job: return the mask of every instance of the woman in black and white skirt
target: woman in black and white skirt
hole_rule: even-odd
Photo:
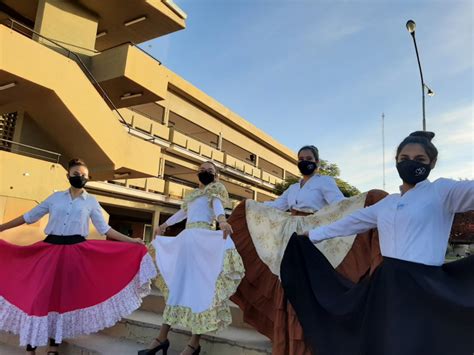
[[[287,247],[281,266],[281,278],[286,295],[294,308],[303,327],[304,333],[315,354],[327,355],[417,355],[421,354],[440,355],[471,355],[474,351],[474,256],[450,263],[444,264],[449,235],[455,213],[474,210],[474,181],[456,181],[442,178],[432,182],[426,179],[436,163],[438,151],[431,141],[435,134],[429,132],[414,132],[404,139],[397,149],[396,166],[403,183],[400,188],[400,194],[391,194],[376,204],[358,211],[336,222],[304,233],[309,238],[293,235]],[[358,284],[352,284],[335,272],[327,260],[312,244],[328,239],[362,232],[374,227],[378,228],[383,262],[373,274]]]

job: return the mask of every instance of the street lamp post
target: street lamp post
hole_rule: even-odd
[[[385,169],[385,116],[383,112],[382,114],[382,157],[382,161],[383,167],[382,165],[383,181],[383,190],[387,189],[386,188]]]
[[[413,40],[416,53],[417,60],[420,74],[422,94],[422,125],[423,131],[426,131],[426,127],[425,106],[425,88],[427,91],[428,96],[433,96],[434,92],[425,84],[423,77],[422,69],[419,56],[417,45],[415,37],[415,32],[416,24],[413,20],[409,20],[406,24],[407,29],[411,35]]]

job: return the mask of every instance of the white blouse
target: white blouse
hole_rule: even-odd
[[[339,201],[345,198],[332,177],[323,175],[314,175],[301,187],[300,181],[291,185],[283,194],[273,201],[264,202],[265,205],[284,211],[292,209],[305,212],[316,212],[325,206]]]
[[[208,195],[204,195],[199,197],[188,203],[187,211],[181,209],[173,215],[167,219],[165,223],[169,226],[176,224],[187,218],[187,223],[205,222],[211,225],[215,218],[221,215],[225,215],[225,211],[221,200],[217,198],[213,198],[212,203],[212,209],[209,205]]]
[[[448,179],[439,179],[433,182],[426,180],[415,185],[415,187],[403,194],[391,194],[374,205],[360,210],[334,223],[310,231],[309,236],[312,241],[317,242],[334,237],[351,235],[363,232],[373,228],[378,228],[381,252],[383,256],[430,265],[440,265],[444,263],[446,250],[454,216],[458,212],[465,212],[474,209],[474,181],[456,181]]]
[[[89,218],[91,219],[94,226],[100,234],[106,234],[111,227],[107,223],[102,214],[102,209],[95,197],[89,194],[85,191],[78,197],[73,200],[69,190],[64,191],[55,192],[44,201],[23,216],[26,223],[31,224],[37,221],[45,215],[49,213],[49,220],[45,230],[45,235],[58,235],[62,236],[79,235],[85,237],[89,235]]]

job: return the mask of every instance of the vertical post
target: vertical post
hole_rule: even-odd
[[[384,191],[386,187],[385,172],[385,142],[384,125],[384,121],[385,117],[383,112],[382,114],[382,157],[383,175],[383,189]]]
[[[424,81],[421,64],[420,60],[416,41],[415,37],[415,33],[414,30],[411,34],[413,40],[416,53],[417,61],[419,69],[421,83],[422,95],[422,127],[423,131],[426,131],[426,127],[425,108],[425,86]]]
[[[217,150],[218,149],[220,152],[222,149],[222,145],[223,139],[222,132],[220,132],[218,138]]]
[[[152,226],[152,234],[153,234],[156,229],[158,228],[160,220],[160,210],[158,208],[154,211],[153,215]],[[152,239],[156,236],[152,235],[152,238]]]

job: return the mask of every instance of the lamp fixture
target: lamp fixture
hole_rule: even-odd
[[[143,16],[139,17],[135,19],[125,22],[124,25],[128,27],[129,26],[136,24],[143,21],[147,19],[147,17],[146,16]]]
[[[424,87],[427,91],[427,95],[431,97],[435,95],[435,92],[431,89],[425,84],[424,83]]]
[[[140,97],[144,94],[140,93],[133,93],[135,94],[130,93],[126,93],[124,94],[119,98],[122,100],[132,99],[133,98]]]
[[[0,91],[3,90],[5,90],[16,86],[16,82],[11,82],[0,86]]]
[[[122,173],[114,173],[114,178],[117,179],[121,179],[129,177],[132,174],[129,172],[126,172]]]
[[[412,20],[408,20],[406,24],[406,27],[410,34],[413,34],[415,31],[416,27],[416,23]]]
[[[104,31],[97,33],[96,38],[99,38],[104,36],[108,34],[108,33],[107,31]]]

